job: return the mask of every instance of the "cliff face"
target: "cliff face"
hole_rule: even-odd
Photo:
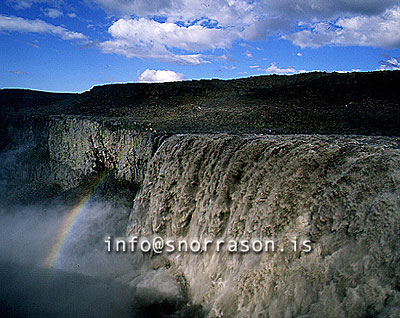
[[[2,156],[8,160],[2,160],[1,167],[2,180],[12,192],[19,188],[29,185],[32,191],[28,193],[19,193],[19,196],[25,196],[29,199],[34,197],[38,191],[43,193],[64,191],[77,187],[90,177],[104,170],[111,170],[114,178],[118,181],[128,183],[134,188],[141,184],[146,170],[147,163],[165,136],[130,130],[121,128],[120,122],[102,121],[94,121],[63,116],[47,118],[39,116],[14,117],[2,117],[1,128],[1,134],[7,142],[3,150]]]
[[[114,176],[117,180],[126,181],[137,184],[142,183],[147,163],[164,137],[144,132],[138,132],[117,127],[118,123],[98,122],[82,119],[71,119],[52,120],[49,126],[48,150],[51,161],[55,168],[61,166],[65,167],[66,171],[56,175],[55,179],[61,183],[66,181],[65,187],[77,185],[80,177],[94,174],[106,169],[113,169]],[[72,175],[76,175],[78,180],[72,183],[68,178]]]

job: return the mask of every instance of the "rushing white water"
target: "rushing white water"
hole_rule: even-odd
[[[265,253],[231,253],[226,250],[219,252],[212,248],[204,253],[175,253],[165,256],[182,271],[188,282],[192,299],[210,309],[210,317],[364,317],[369,315],[384,317],[399,314],[400,250],[399,240],[400,228],[400,154],[398,140],[389,138],[325,136],[254,136],[244,137],[224,135],[203,136],[190,135],[171,137],[159,148],[148,166],[142,188],[135,199],[128,228],[127,235],[148,235],[155,234],[177,240],[231,239],[272,238],[283,245],[285,252]],[[311,241],[312,252],[292,252],[290,241],[294,239]]]

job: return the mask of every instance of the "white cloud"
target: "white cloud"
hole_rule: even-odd
[[[348,71],[350,70],[342,70],[334,71],[338,73],[343,73],[343,74],[347,73],[360,72],[360,69],[351,69],[353,70]]]
[[[183,21],[191,21],[206,17],[212,20],[218,21],[219,25],[224,26],[251,24],[254,20],[256,10],[257,6],[256,2],[245,0],[155,0],[151,1],[147,0],[91,0],[104,8],[115,13],[119,13],[123,16],[132,15],[143,17],[152,16],[167,16],[170,22]]]
[[[17,32],[43,33],[47,33],[55,35],[60,37],[65,40],[87,40],[86,36],[80,33],[71,31],[63,27],[57,26],[50,24],[38,19],[36,20],[30,20],[18,17],[12,16],[8,16],[0,15],[0,31]]]
[[[170,48],[179,48],[188,51],[203,50],[221,48],[229,48],[234,40],[238,36],[236,32],[230,32],[226,30],[211,28],[207,28],[197,24],[186,27],[178,25],[174,23],[160,23],[156,21],[143,18],[138,19],[120,19],[114,23],[109,29],[109,33],[115,38],[127,40],[136,45],[140,46],[144,44],[158,43]]]
[[[270,0],[266,1],[236,0],[155,0],[91,0],[103,8],[123,16],[132,15],[141,17],[154,16],[166,16],[171,22],[182,21],[190,21],[205,17],[217,21],[220,26],[254,26],[253,32],[268,34],[268,30],[273,30],[290,27],[297,21],[312,21],[347,15],[363,15],[370,16],[379,14],[392,7],[399,4],[399,0],[339,0],[335,1],[327,0]]]
[[[296,45],[302,48],[309,47],[318,47],[328,45],[351,46],[351,45],[380,47],[387,48],[396,48],[400,47],[400,7],[394,7],[377,16],[358,16],[347,18],[341,18],[336,21],[315,23],[310,25],[305,26],[309,28],[287,36],[285,38],[290,40]]]
[[[181,73],[177,73],[173,71],[167,70],[154,70],[146,69],[139,77],[139,81],[142,82],[168,82],[181,81],[185,79],[185,75]]]
[[[140,47],[133,44],[128,40],[120,39],[117,39],[109,41],[103,42],[99,44],[104,53],[112,53],[122,55],[131,58],[135,57],[143,59],[155,59],[160,61],[181,64],[197,65],[205,63],[209,63],[202,54],[174,54],[166,49],[164,46],[158,44],[147,46]]]
[[[133,15],[137,17],[162,16],[170,23],[182,22],[187,24],[200,19],[207,21],[222,34],[226,34],[228,39],[232,39],[231,35],[233,30],[238,34],[234,39],[255,40],[265,39],[268,35],[287,34],[300,20],[305,25],[313,26],[324,21],[336,21],[340,19],[353,19],[378,20],[385,12],[394,11],[400,5],[399,0],[341,0],[337,1],[321,0],[278,0],[260,1],[238,0],[155,0],[151,1],[145,0],[92,0],[103,8],[118,13],[122,16]],[[358,40],[349,36],[343,45],[360,45]],[[305,43],[305,46],[319,46],[318,38],[314,36],[309,42],[315,39],[317,43]],[[385,26],[374,33],[385,32]],[[306,32],[297,36],[311,37]],[[361,32],[361,35],[368,35],[368,32]],[[377,25],[380,21],[375,21]]]
[[[342,0],[338,1],[318,0],[271,0],[267,1],[237,0],[123,0],[90,0],[120,18],[109,27],[110,40],[100,43],[103,52],[119,54],[127,57],[150,58],[173,63],[198,64],[209,62],[213,57],[203,55],[206,50],[229,49],[237,41],[252,41],[265,39],[269,36],[279,35],[301,47],[317,47],[327,45],[353,45],[387,47],[400,47],[399,0]],[[300,21],[301,31],[289,34]],[[154,21],[153,16],[163,17],[163,22]],[[245,55],[251,58],[252,54],[247,50]],[[136,18],[127,18],[132,15]]]
[[[297,56],[301,57],[302,55],[303,54],[299,52],[298,51]]]
[[[295,68],[291,67],[284,68],[280,68],[274,63],[273,63],[266,69],[266,73],[269,74],[289,74],[298,73],[302,73],[307,72],[304,70],[296,70]]]
[[[261,66],[257,65],[252,65],[248,67],[254,69],[254,68],[258,68]]]
[[[72,18],[76,18],[77,16],[77,14],[75,13],[68,13],[68,15],[67,13],[68,17]]]
[[[108,31],[113,39],[103,42],[100,45],[104,52],[120,54],[127,57],[150,58],[176,63],[191,64],[199,64],[208,62],[202,54],[181,54],[173,53],[173,49],[180,49],[187,52],[199,52],[207,50],[214,50],[218,48],[229,48],[236,37],[238,37],[238,33],[234,31],[229,31],[216,28],[208,28],[198,24],[187,26],[182,26],[169,22],[161,23],[153,20],[142,18],[137,19],[120,19],[113,23]]]
[[[61,16],[63,16],[63,12],[57,9],[53,8],[49,8],[41,10],[43,11],[45,15],[51,18],[57,18]]]
[[[399,0],[338,0],[334,1],[328,0],[272,0],[268,2],[268,9],[274,12],[286,13],[286,16],[300,20],[312,20],[313,18],[322,19],[343,15],[361,15],[370,16],[382,13],[387,9],[399,4]]]
[[[381,63],[379,70],[400,70],[400,61],[398,58],[390,57],[387,60],[379,62]]]

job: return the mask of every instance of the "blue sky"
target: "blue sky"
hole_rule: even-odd
[[[51,91],[82,92],[96,85],[125,82],[147,82],[210,78],[226,79],[269,74],[293,74],[317,70],[330,72],[365,71],[385,69],[400,69],[400,0],[180,0],[5,0],[0,3],[0,87],[16,87]]]

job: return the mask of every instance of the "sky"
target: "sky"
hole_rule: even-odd
[[[0,5],[0,88],[24,88],[62,92],[83,92],[94,86],[111,83],[140,82],[158,82],[213,78],[226,79],[271,74],[293,74],[315,71],[337,72],[368,71],[388,69],[400,69],[400,0],[183,0],[1,0]]]

